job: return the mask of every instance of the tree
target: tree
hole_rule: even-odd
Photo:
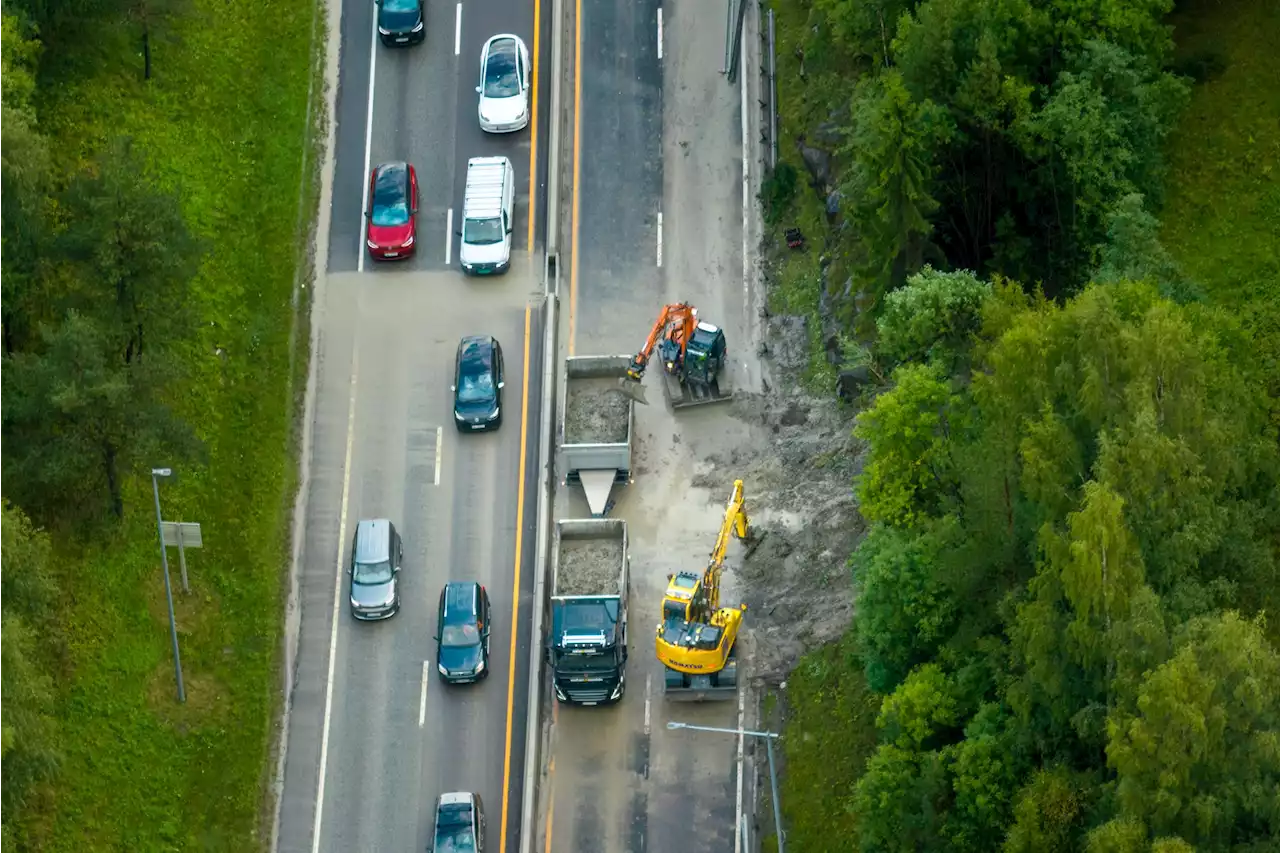
[[[125,365],[142,358],[149,344],[163,344],[186,335],[193,326],[188,287],[198,268],[199,244],[188,232],[176,196],[156,191],[146,178],[144,165],[128,138],[115,139],[93,171],[79,173],[63,196],[70,223],[58,246],[80,266],[83,285],[67,304],[89,316],[101,317],[104,330],[112,334]]]
[[[971,346],[973,336],[980,330],[982,307],[991,293],[991,284],[979,280],[969,271],[943,272],[926,265],[923,270],[911,276],[906,286],[887,294],[877,325],[879,336],[877,346],[881,355],[894,362],[924,360],[935,362],[949,371],[957,367],[961,355]]]
[[[1146,825],[1155,836],[1176,835],[1203,851],[1228,850],[1233,845],[1280,837],[1280,655],[1266,640],[1262,618],[1247,620],[1234,611],[1190,621],[1182,631],[1176,655],[1149,674],[1139,691],[1135,711],[1117,711],[1108,722],[1107,764],[1117,772],[1119,803],[1128,819]]]
[[[32,786],[53,776],[60,762],[54,729],[52,678],[41,664],[48,660],[51,613],[55,593],[51,570],[51,550],[48,536],[35,528],[21,511],[4,500],[0,522],[0,600],[4,609],[0,617],[0,678],[3,682],[3,723],[0,730],[0,789],[6,826],[26,798]]]
[[[0,413],[4,428],[4,443],[11,479],[28,505],[48,511],[58,508],[86,510],[96,490],[105,490],[115,516],[123,515],[122,478],[150,458],[189,456],[196,448],[194,436],[163,401],[163,391],[173,375],[169,361],[160,357],[127,363],[121,359],[112,336],[96,321],[72,311],[58,327],[41,327],[42,350],[37,353],[22,353],[6,359],[5,403]]]
[[[1101,250],[1099,267],[1094,274],[1094,280],[1100,283],[1113,283],[1126,280],[1151,281],[1157,284],[1162,295],[1179,302],[1202,301],[1203,294],[1198,285],[1186,278],[1179,266],[1159,240],[1159,221],[1145,209],[1143,196],[1139,193],[1129,193],[1119,200],[1111,209],[1107,217],[1107,239]]]
[[[854,159],[841,195],[857,201],[855,216],[871,259],[866,271],[880,293],[903,285],[908,275],[919,269],[930,249],[927,239],[932,229],[928,219],[938,206],[930,192],[935,149],[950,133],[944,113],[929,102],[915,103],[897,71],[889,70],[878,76],[861,82],[855,87],[852,105],[853,122],[846,150]]]
[[[882,521],[892,524],[908,524],[938,510],[944,495],[952,490],[952,469],[947,440],[953,407],[951,391],[940,370],[927,365],[906,365],[894,372],[895,388],[877,398],[873,406],[858,417],[855,435],[871,444],[871,455],[857,483],[861,511],[870,521]]]
[[[946,582],[944,555],[959,544],[962,531],[954,518],[948,518],[908,530],[875,524],[851,559],[858,596],[858,616],[854,624],[870,687],[881,694],[891,692],[914,666],[929,660],[949,635],[959,614],[958,602]]]
[[[45,210],[49,163],[47,143],[38,130],[32,99],[35,89],[35,73],[40,50],[39,42],[22,36],[17,18],[6,13],[3,17],[0,56],[0,207],[0,239],[4,260],[4,275],[0,277],[0,321],[3,325],[3,351],[10,354],[26,345],[35,323],[40,319],[43,301],[38,292],[38,275],[47,233]]]
[[[1062,765],[1052,765],[1036,771],[1017,794],[1013,814],[1013,821],[1005,838],[1003,853],[1067,853],[1078,849],[1092,792],[1096,787],[1095,781]]]

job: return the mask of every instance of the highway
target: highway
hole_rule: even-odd
[[[569,355],[633,352],[640,347],[663,303],[689,300],[728,334],[734,381],[741,390],[760,390],[752,336],[753,297],[744,287],[741,92],[721,75],[726,4],[692,0],[573,0],[574,27],[565,44],[574,53],[572,89],[575,112],[573,144],[564,146],[571,162],[569,292],[561,330]],[[750,811],[752,790],[738,775],[739,740],[731,735],[666,730],[668,720],[731,728],[740,726],[743,710],[738,701],[689,704],[666,701],[662,694],[662,668],[655,658],[653,636],[668,571],[705,567],[732,483],[732,470],[711,490],[693,487],[693,477],[739,428],[724,406],[672,414],[664,404],[656,366],[646,384],[651,405],[637,407],[635,483],[615,491],[616,505],[608,515],[628,521],[632,554],[627,693],[617,706],[592,709],[553,704],[546,781],[540,795],[542,853],[637,853],[678,850],[682,853],[723,853],[737,849],[735,826],[743,809]],[[560,489],[556,497],[556,517],[581,517],[589,512],[579,492]],[[732,570],[739,553],[731,547],[723,604],[736,605]]]
[[[332,189],[328,200],[327,255],[318,276],[312,317],[318,328],[303,541],[298,569],[299,633],[275,847],[282,853],[426,850],[436,795],[453,790],[477,791],[485,802],[489,851],[515,850],[518,845],[532,584],[542,317],[531,297],[541,292],[542,197],[547,125],[545,58],[550,20],[537,1],[477,0],[428,4],[426,43],[394,50],[376,42],[374,3],[345,1],[337,33],[340,44]],[[457,239],[448,229],[449,211],[460,214],[467,158],[506,153],[519,173],[511,272],[493,279],[466,279],[457,268]],[[434,674],[436,603],[443,583],[477,579],[490,591],[494,619],[490,676],[477,686],[445,687]],[[480,48],[486,38],[502,31],[521,35],[534,58],[535,123],[523,132],[492,138],[479,130],[475,107]],[[348,613],[345,569],[356,522],[369,517],[389,517],[402,532],[404,551],[400,614],[382,623],[358,623]],[[362,206],[369,166],[400,158],[415,164],[420,190],[417,254],[407,262],[374,264],[365,257]],[[492,333],[504,347],[506,370],[504,426],[492,435],[460,435],[453,426],[450,386],[457,339],[469,333]]]

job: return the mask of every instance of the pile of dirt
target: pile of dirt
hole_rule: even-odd
[[[624,551],[620,540],[561,540],[558,566],[556,576],[555,595],[620,595],[619,583]]]
[[[616,388],[616,383],[609,380],[599,380],[591,382],[576,381],[569,384],[566,406],[565,431],[565,441],[570,444],[591,443],[624,443],[627,438],[629,406],[630,400]]]
[[[807,360],[808,327],[802,318],[770,317],[762,352],[768,391],[763,394],[738,394],[731,405],[734,418],[746,426],[747,439],[730,444],[704,458],[694,471],[693,485],[720,493],[727,478],[744,479],[752,540],[733,564],[736,593],[749,607],[745,630],[750,649],[752,676],[774,686],[784,680],[803,653],[841,637],[853,618],[854,595],[848,561],[867,529],[856,503],[853,483],[865,462],[865,446],[851,435],[857,410],[834,399],[815,398],[801,389],[799,378]]]

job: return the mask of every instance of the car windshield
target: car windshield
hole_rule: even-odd
[[[383,0],[382,7],[384,11],[394,13],[404,13],[417,12],[418,8],[418,0]]]
[[[353,582],[360,585],[374,585],[388,583],[392,578],[392,567],[389,561],[375,563],[355,563],[353,574]]]
[[[495,244],[501,242],[503,238],[503,231],[501,221],[498,217],[484,219],[466,219],[464,225],[463,242],[470,245],[480,245]]]
[[[490,49],[484,75],[484,98],[510,98],[519,94],[520,88],[516,65],[516,52],[514,42],[510,40],[493,44]]]
[[[472,853],[476,850],[469,806],[462,805],[440,806],[437,818],[434,849],[433,853]]]
[[[444,647],[455,648],[476,646],[480,641],[480,634],[477,626],[469,624],[461,625],[446,625],[442,630],[441,643]]]
[[[458,402],[463,403],[481,403],[493,400],[494,394],[492,375],[486,370],[484,372],[474,375],[463,375],[458,389]]]

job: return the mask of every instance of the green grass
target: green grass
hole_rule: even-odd
[[[857,849],[856,816],[852,810],[852,790],[876,744],[875,722],[881,699],[869,690],[849,632],[844,639],[807,654],[788,678],[783,700],[775,705],[785,706],[782,745],[783,769],[779,790],[788,849],[816,853],[848,853]],[[765,838],[762,848],[767,853],[776,851],[776,839],[762,827],[772,827],[772,807],[767,798],[758,813]],[[774,716],[774,700],[766,700],[766,720]]]
[[[113,134],[133,135],[159,182],[178,191],[189,226],[209,247],[192,293],[201,324],[184,351],[193,379],[173,400],[207,445],[208,466],[179,468],[179,480],[160,488],[166,518],[202,522],[205,548],[188,554],[192,595],[178,592],[177,553],[170,551],[188,702],[177,705],[149,481],[137,480],[127,488],[127,517],[111,540],[77,550],[61,548],[62,625],[69,647],[68,668],[59,680],[58,728],[65,759],[60,775],[23,818],[20,834],[38,849],[74,853],[99,850],[254,850],[269,838],[267,803],[268,760],[278,695],[283,592],[287,575],[289,514],[296,483],[294,416],[306,359],[306,333],[292,334],[295,322],[305,323],[305,303],[294,306],[293,293],[300,252],[299,192],[305,188],[308,235],[316,190],[313,134],[318,108],[308,122],[308,96],[318,103],[320,67],[309,36],[322,23],[309,2],[196,0],[170,28],[172,37],[154,44],[153,79],[144,84],[134,32],[108,28],[97,33],[105,57],[93,74],[57,80],[40,105],[42,127],[52,136],[62,172],[89,161]]]
[[[1203,286],[1211,301],[1237,312],[1256,333],[1258,354],[1276,392],[1280,392],[1280,84],[1280,54],[1275,49],[1272,36],[1280,30],[1280,3],[1251,0],[1188,0],[1171,19],[1180,60],[1216,54],[1225,62],[1222,73],[1195,87],[1190,105],[1168,147],[1170,167],[1163,217],[1163,240],[1188,273]]]
[[[797,46],[807,45],[809,10],[807,2],[771,2],[775,15],[779,170],[786,164],[796,171],[795,189],[788,202],[774,211],[766,210],[765,270],[769,281],[769,308],[772,313],[807,317],[809,362],[802,379],[807,388],[829,394],[836,374],[824,357],[819,301],[821,294],[820,259],[824,251],[838,257],[838,249],[826,246],[829,231],[825,214],[825,200],[810,185],[810,178],[796,145],[797,137],[808,134],[829,119],[832,109],[849,98],[850,87],[848,70],[828,67],[810,46],[804,61],[805,79],[800,78],[801,62],[796,53]],[[786,249],[784,232],[787,227],[799,227],[808,243],[802,252]],[[833,266],[833,279],[839,275]]]

